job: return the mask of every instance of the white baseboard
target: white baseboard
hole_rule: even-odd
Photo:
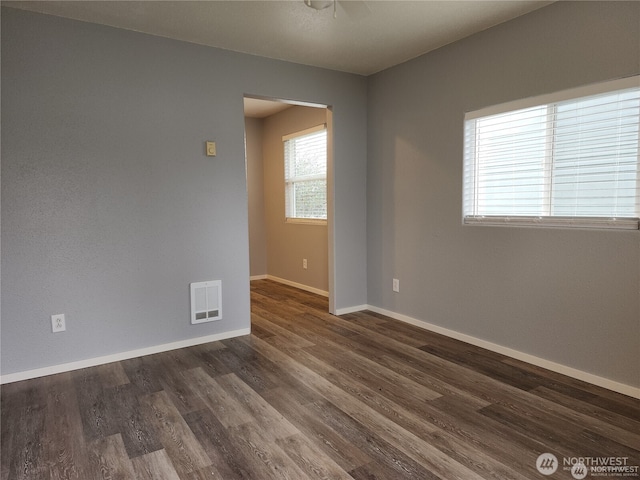
[[[335,315],[343,315],[365,310],[369,310],[409,324],[495,352],[534,365],[623,394],[640,399],[640,388],[618,382],[519,351],[490,342],[398,313],[370,305],[360,305],[337,310]],[[114,362],[202,344],[250,334],[252,329],[248,328],[154,346],[100,357],[14,373],[0,376],[0,384],[10,383]],[[312,287],[302,285],[275,277],[268,276],[269,279],[318,294],[317,289],[308,290]]]
[[[93,358],[15,373],[0,376],[0,384],[4,384],[72,371],[84,368],[91,367],[134,358],[202,344],[250,334],[252,329],[246,328],[222,333],[205,336],[164,344]]]
[[[326,297],[329,296],[328,292],[320,289],[295,282],[278,277],[270,275],[266,275],[266,279],[267,279],[293,287],[313,293]]]
[[[260,280],[267,279],[268,277],[268,275],[264,274],[262,275],[258,275],[250,276],[250,281],[256,280]]]
[[[371,310],[371,307],[368,305],[358,305],[360,306],[346,307],[348,308],[337,309],[335,315],[339,316],[361,311],[366,310]]]
[[[640,388],[625,384],[583,371],[539,357],[519,351],[452,330],[401,314],[370,305],[364,305],[357,307],[343,309],[339,311],[346,313],[352,313],[356,311],[369,310],[418,327],[452,338],[537,366],[610,390],[636,398],[640,398]]]

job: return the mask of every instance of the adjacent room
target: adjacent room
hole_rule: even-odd
[[[344,0],[230,1],[1,2],[1,159],[0,480],[72,478],[79,479],[523,479],[640,476],[640,428],[640,1],[412,1]]]
[[[328,145],[332,137],[327,127],[331,113],[326,107],[297,105],[271,100],[245,98],[245,136],[247,163],[247,183],[249,218],[250,280],[269,279],[328,297],[328,218],[327,197]]]

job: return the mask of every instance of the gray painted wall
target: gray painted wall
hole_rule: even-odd
[[[336,186],[335,197],[335,305],[339,308],[366,303],[366,180],[366,78],[266,59],[80,22],[3,8],[2,12],[2,375],[249,327],[249,262],[247,189],[245,171],[243,93],[331,105],[335,127]],[[190,326],[188,283],[210,279],[223,280],[223,321]],[[50,333],[50,314],[67,314],[67,333]],[[204,155],[204,140],[216,140],[219,154],[213,159]]]
[[[633,386],[640,386],[637,345],[640,334],[640,237],[638,232],[624,232],[476,227],[461,227],[462,124],[464,112],[489,105],[640,72],[640,5],[636,2],[560,2],[367,79],[68,20],[6,9],[2,9],[2,374],[73,361],[247,327],[249,323],[247,203],[243,140],[243,93],[330,105],[335,132],[335,236],[329,247],[335,254],[335,271],[329,282],[335,289],[336,309],[369,303]],[[217,278],[224,280],[224,319],[220,324],[188,325],[188,282]],[[50,334],[50,314],[67,313],[68,332]],[[214,160],[204,156],[204,140],[218,141],[218,155]],[[401,294],[391,294],[391,278],[401,279]]]
[[[328,291],[328,246],[327,225],[317,225],[290,223],[285,223],[284,174],[284,154],[282,136],[326,123],[327,110],[322,108],[295,106],[264,119],[263,144],[265,209],[267,240],[268,274],[324,291]],[[307,258],[308,267],[305,271],[302,267],[302,258]]]
[[[250,276],[256,276],[267,275],[267,243],[265,209],[263,148],[263,120],[258,118],[247,118],[245,120],[245,131],[247,174],[248,206],[249,245],[250,253]]]
[[[463,113],[485,106],[634,74],[640,73],[640,2],[559,2],[371,77],[369,85],[368,146],[368,303],[632,386],[640,386],[640,363],[637,350],[640,336],[640,232],[535,229],[461,226]],[[400,279],[401,293],[393,294],[391,287],[393,277]]]

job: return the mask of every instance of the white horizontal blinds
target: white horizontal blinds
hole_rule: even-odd
[[[538,107],[472,120],[470,133],[475,145],[476,166],[468,180],[475,183],[476,194],[474,200],[473,215],[541,215],[543,210],[545,185],[544,167],[545,163],[547,122],[546,115],[547,107]]]
[[[640,215],[638,152],[640,101],[640,88],[636,86],[579,98],[569,98],[536,105],[529,99],[525,108],[513,109],[489,108],[489,115],[468,114],[465,121],[464,206],[465,223],[489,223],[544,224],[546,218],[553,217],[547,223],[554,226],[567,225],[600,227],[615,226],[638,228],[637,219]],[[629,80],[624,80],[624,86],[629,87]]]
[[[571,216],[638,217],[637,203],[638,189],[638,121],[640,101],[640,89],[636,89],[601,95],[575,101],[558,103],[556,109],[554,144],[552,215]]]
[[[283,137],[285,157],[285,206],[287,218],[327,219],[327,193],[326,183],[327,161],[327,140],[325,124],[305,131]]]

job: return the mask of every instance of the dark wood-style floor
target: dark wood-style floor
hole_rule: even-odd
[[[551,477],[542,476],[535,467],[540,453],[553,452],[557,457],[624,456],[631,465],[640,465],[640,401],[620,395],[368,312],[335,317],[327,314],[327,300],[321,297],[265,280],[252,282],[253,335],[2,386],[1,480],[35,479],[257,479],[518,479],[573,478],[561,469]]]

